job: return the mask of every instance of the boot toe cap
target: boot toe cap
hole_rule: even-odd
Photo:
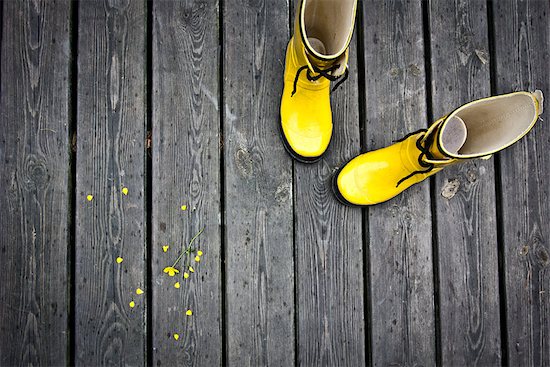
[[[332,132],[332,125],[329,114],[328,121],[326,116],[307,115],[293,114],[282,121],[283,136],[290,149],[298,155],[305,158],[313,158],[320,157],[327,149],[330,143]]]
[[[328,138],[321,133],[314,136],[302,134],[302,133],[283,129],[284,137],[290,149],[299,156],[306,158],[316,158],[321,156],[326,150],[330,142],[330,135]]]
[[[345,166],[342,170],[337,173],[334,182],[334,189],[340,200],[347,204],[358,206],[370,205],[373,204],[367,197],[368,193],[363,189],[357,186],[356,177],[354,171]]]

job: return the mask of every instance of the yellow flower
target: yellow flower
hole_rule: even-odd
[[[123,262],[123,258],[121,257],[117,257],[116,260],[117,263],[119,264]]]
[[[175,333],[173,334],[173,338],[177,341],[179,338],[179,334]]]
[[[128,189],[127,187],[123,187],[122,189],[122,193],[125,195],[128,195]]]
[[[196,272],[195,271],[193,267],[191,266],[189,266],[189,271],[192,273]]]
[[[200,258],[201,260],[200,256],[197,255],[195,258],[196,263],[197,262],[200,262]]]
[[[135,307],[135,303],[136,302],[133,301],[129,302],[129,306],[130,308],[134,308]]]
[[[191,316],[192,314],[192,310],[188,309],[186,312],[187,317],[188,316]]]
[[[162,246],[164,252],[167,252],[169,248],[169,246],[167,245],[163,245],[165,246]]]
[[[181,208],[182,211],[186,211],[187,209],[187,205],[182,205]]]
[[[203,254],[204,253],[200,250],[198,250],[197,253],[198,256],[202,256]]]
[[[144,292],[141,288],[137,288],[135,293],[138,295],[140,295],[144,293]]]
[[[93,199],[93,195],[89,194],[90,195],[86,195],[88,196],[86,197],[88,201],[92,201]]]
[[[179,270],[173,267],[169,266],[170,267],[165,267],[163,271],[168,274],[168,275],[172,277],[176,275],[175,274],[179,273]]]
[[[189,278],[189,274],[186,272],[185,271],[183,275],[185,279]]]
[[[177,281],[174,285],[175,288],[178,289],[180,288],[180,283],[178,282]]]

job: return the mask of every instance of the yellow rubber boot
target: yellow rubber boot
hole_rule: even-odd
[[[333,178],[333,189],[337,198],[344,204],[358,206],[367,206],[387,201],[411,186],[438,172],[446,166],[468,159],[481,158],[489,158],[495,153],[502,150],[516,142],[531,130],[543,110],[543,93],[537,90],[533,93],[519,92],[476,100],[460,107],[447,116],[436,121],[429,129],[417,131],[388,147],[360,155],[348,162]]]
[[[287,150],[296,160],[306,163],[316,162],[327,149],[332,135],[332,117],[330,103],[330,82],[342,78],[340,82],[344,81],[347,76],[348,47],[352,37],[356,8],[356,0],[302,0],[297,9],[295,20],[295,33],[288,44],[285,61],[284,86],[281,103],[281,128],[283,141]]]

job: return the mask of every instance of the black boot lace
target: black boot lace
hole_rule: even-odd
[[[334,92],[343,82],[347,80],[349,73],[347,67],[343,75],[334,76],[330,74],[340,67],[339,63],[330,67],[326,69],[321,69],[314,65],[312,65],[314,72],[319,75],[312,75],[308,65],[303,66],[299,68],[296,74],[293,85],[293,90],[291,94],[291,97],[296,93],[298,80],[300,74],[303,70],[307,70],[306,76],[309,81],[316,81],[322,77],[326,78],[330,81],[335,81],[342,77],[342,79],[333,87],[332,92]]]
[[[426,168],[425,170],[419,170],[415,171],[399,180],[396,186],[397,187],[402,183],[408,179],[418,174],[423,174],[431,172],[434,169],[435,165],[434,163],[424,161],[424,156],[430,160],[434,160],[436,158],[430,153],[429,149],[434,139],[435,134],[431,134],[424,140],[427,130],[428,129],[420,129],[406,135],[401,139],[394,141],[395,143],[404,141],[411,136],[422,132],[424,133],[417,138],[416,143],[416,147],[419,149],[421,153],[418,157],[418,162],[420,166]]]

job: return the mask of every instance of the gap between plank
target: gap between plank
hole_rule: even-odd
[[[68,270],[69,274],[68,289],[69,304],[68,315],[69,343],[68,348],[68,364],[74,366],[76,362],[76,323],[75,319],[76,307],[75,287],[76,273],[76,249],[75,245],[76,233],[76,173],[77,151],[77,120],[78,66],[78,37],[79,15],[79,1],[75,1],[70,3],[69,37],[70,51],[68,105],[69,113],[68,142],[69,164],[69,174],[68,187],[69,203],[70,207],[68,216],[69,240],[69,247],[67,252],[68,260]]]
[[[440,286],[439,263],[438,234],[437,225],[436,192],[435,177],[429,177],[430,204],[432,223],[432,259],[433,275],[434,309],[435,345],[435,354],[436,365],[441,366],[442,362],[441,333],[440,310],[440,294],[439,290]],[[430,25],[429,2],[421,2],[422,11],[424,47],[425,80],[426,100],[426,115],[429,126],[433,120],[432,95],[431,52],[431,40]]]
[[[146,325],[146,329],[145,358],[149,366],[153,366],[153,329],[152,325],[153,317],[153,301],[152,262],[153,247],[152,242],[152,148],[150,144],[152,141],[152,101],[153,79],[152,52],[153,30],[153,1],[146,1],[146,103],[146,126],[144,139],[145,145],[144,153],[146,163],[145,167],[146,171],[145,175],[146,225],[146,252],[145,256],[146,266],[146,280],[147,288]]]
[[[497,242],[498,269],[499,301],[500,325],[501,349],[501,364],[508,367],[508,351],[507,316],[506,302],[507,298],[504,272],[505,270],[505,254],[503,232],[504,225],[502,211],[502,199],[503,199],[501,174],[502,176],[500,154],[495,154],[494,159],[495,183],[495,196],[496,202],[495,206],[496,214]],[[493,5],[493,1],[487,0],[486,6],[487,12],[488,40],[489,46],[490,94],[494,96],[497,91],[496,83],[497,79],[495,40],[495,35]]]
[[[226,206],[225,200],[226,196],[225,175],[224,122],[225,117],[224,110],[225,103],[224,98],[224,35],[224,12],[225,0],[219,0],[218,5],[218,47],[219,51],[218,56],[218,79],[219,109],[219,123],[220,127],[219,134],[219,144],[220,180],[220,214],[221,218],[220,223],[220,291],[221,333],[221,366],[227,366],[227,351],[228,347],[227,342],[228,339],[227,330],[226,304],[227,300],[226,272],[226,254],[225,250],[226,240],[226,232],[225,230],[226,216],[225,210]]]
[[[363,259],[363,286],[364,308],[363,312],[365,333],[364,338],[364,343],[366,355],[365,361],[365,365],[369,366],[373,366],[372,353],[372,330],[371,326],[372,322],[371,291],[370,264],[370,235],[368,221],[369,208],[362,208],[361,213],[362,239],[362,245],[364,254]],[[366,131],[366,77],[365,48],[364,39],[365,35],[364,28],[365,21],[363,15],[363,2],[359,1],[356,18],[357,32],[357,45],[358,91],[359,104],[358,109],[359,118],[360,148],[362,153],[367,152]]]
[[[292,235],[293,257],[293,270],[294,274],[293,279],[294,307],[294,366],[300,366],[299,351],[299,336],[300,338],[299,329],[299,298],[298,279],[299,273],[297,269],[297,261],[298,253],[295,240],[296,238],[296,202],[295,167],[295,160],[291,158],[292,182]],[[290,40],[293,35],[294,15],[294,0],[287,0],[288,10],[288,39]]]

